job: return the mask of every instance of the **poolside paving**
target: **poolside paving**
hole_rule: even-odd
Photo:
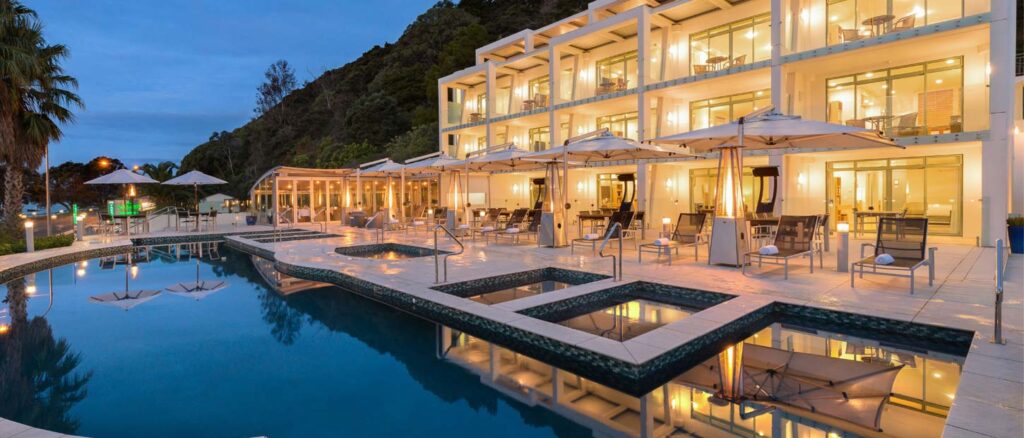
[[[791,266],[789,280],[783,280],[781,267],[753,268],[744,276],[738,269],[707,265],[704,251],[697,263],[685,253],[674,259],[672,267],[649,258],[639,265],[631,244],[625,244],[622,282],[642,280],[760,299],[735,299],[697,313],[692,317],[622,343],[516,314],[517,310],[602,289],[615,283],[609,279],[490,306],[432,291],[435,267],[433,257],[392,261],[364,261],[333,254],[334,247],[374,242],[374,234],[367,230],[333,226],[327,230],[340,236],[325,239],[259,244],[285,263],[336,270],[355,277],[448,305],[631,363],[641,363],[741,315],[752,307],[776,301],[974,331],[976,336],[963,369],[963,379],[946,424],[945,436],[1017,437],[1024,428],[1024,270],[1024,258],[1014,255],[1008,262],[1003,309],[1005,346],[989,344],[993,332],[995,248],[938,244],[935,284],[928,287],[924,270],[918,275],[916,291],[911,296],[907,279],[866,275],[850,288],[850,274],[837,272],[834,249],[824,257],[824,267],[809,274],[805,259]],[[545,267],[554,267],[611,274],[611,260],[596,256],[586,249],[571,255],[569,249],[540,248],[528,243],[515,245],[466,240],[464,254],[449,258],[448,283],[463,281]],[[388,232],[386,241],[433,247],[433,236],[429,233]],[[444,239],[438,247],[451,251],[459,249],[454,243]],[[861,241],[851,241],[851,260],[856,258]]]
[[[789,280],[783,280],[781,267],[749,270],[746,277],[734,268],[707,265],[704,252],[696,263],[689,252],[674,258],[672,267],[648,258],[640,265],[631,244],[625,245],[622,283],[641,280],[740,296],[674,323],[622,343],[515,313],[526,308],[603,289],[616,283],[611,278],[490,306],[430,289],[434,285],[435,269],[433,257],[393,260],[360,259],[334,253],[336,247],[376,242],[373,231],[330,225],[326,231],[339,236],[320,239],[259,243],[241,236],[227,237],[269,252],[280,262],[298,266],[327,269],[583,348],[629,363],[640,364],[771,301],[790,303],[974,331],[975,338],[963,367],[961,384],[946,423],[945,436],[1019,436],[1024,427],[1024,271],[1024,257],[1012,256],[1009,261],[1003,310],[1006,345],[992,345],[994,299],[995,249],[938,244],[935,285],[929,287],[922,271],[915,293],[911,296],[907,279],[865,275],[851,289],[849,273],[836,272],[834,251],[825,255],[823,268],[810,275],[803,260],[791,265]],[[552,266],[610,275],[611,261],[584,250],[571,254],[569,249],[540,248],[526,242],[518,245],[464,241],[465,253],[449,258],[447,283],[464,281]],[[385,241],[433,248],[433,233],[388,232]],[[30,255],[0,256],[0,272],[44,255],[44,250]],[[124,239],[111,239],[59,249],[47,254],[71,253],[100,245],[127,245]],[[446,239],[439,242],[439,248],[455,252],[457,245]],[[149,235],[172,237],[183,233],[162,230]],[[851,241],[851,260],[855,259],[861,241]]]

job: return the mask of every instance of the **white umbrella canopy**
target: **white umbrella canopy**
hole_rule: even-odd
[[[198,258],[196,261],[196,276],[195,281],[181,282],[171,285],[165,288],[169,293],[192,298],[199,301],[207,296],[226,288],[229,285],[223,281],[210,281],[200,280],[200,264]]]
[[[463,161],[458,160],[446,155],[439,155],[434,157],[415,161],[407,161],[404,169],[406,174],[412,175],[419,174],[434,174],[443,173],[447,171],[456,170],[456,166]]]
[[[159,182],[147,176],[138,174],[126,169],[120,169],[86,182],[85,184],[95,185],[98,184],[134,184],[157,183]]]
[[[400,172],[405,166],[389,159],[384,162],[360,169],[360,173],[363,175],[377,175],[396,174]]]
[[[530,160],[537,159],[560,159],[567,154],[570,160],[586,163],[591,162],[667,158],[693,156],[683,149],[673,146],[664,146],[640,143],[636,141],[615,136],[606,131],[599,135],[550,149],[530,153],[523,158]]]
[[[195,210],[198,215],[199,212],[198,185],[215,185],[226,184],[227,182],[218,178],[209,175],[197,170],[194,170],[183,174],[162,183],[164,185],[174,185],[183,186],[192,185],[194,188],[194,196]],[[196,223],[196,231],[199,231],[199,221],[197,218]]]
[[[765,114],[741,119],[730,123],[655,139],[654,143],[673,144],[688,148],[692,153],[706,153],[719,147],[741,145],[746,149],[809,149],[832,148],[843,149],[885,147],[903,147],[879,132],[866,129],[818,121],[806,120],[798,116],[784,115],[773,111]]]
[[[163,182],[164,185],[181,185],[185,186],[190,185],[211,185],[226,184],[228,182],[209,175],[197,170],[193,170],[184,174]]]
[[[538,170],[544,168],[544,163],[533,160],[534,161],[524,159],[531,152],[518,148],[513,144],[509,143],[503,147],[493,148],[487,153],[479,155],[475,155],[454,164],[458,167],[462,167],[469,171],[477,171],[481,172],[494,171],[519,171]]]

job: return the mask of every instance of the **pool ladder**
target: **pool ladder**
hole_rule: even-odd
[[[379,244],[383,243],[385,239],[385,229],[384,218],[381,217],[383,212],[382,210],[371,216],[367,223],[367,228],[369,228],[369,224],[374,223],[375,220],[380,225],[374,228],[375,243]]]
[[[620,222],[615,222],[609,227],[604,240],[600,246],[599,255],[602,257],[612,257],[612,267],[613,281],[620,281],[622,278],[623,241],[622,225]],[[611,238],[613,234],[617,234],[618,244],[618,256],[612,255],[607,255],[603,252]]]
[[[463,254],[464,250],[464,246],[460,240],[449,230],[443,225],[438,224],[434,228],[434,249],[435,271],[435,284],[441,284],[441,267],[443,264],[443,283],[447,283],[447,261],[448,257]],[[459,247],[458,252],[452,253],[448,253],[441,257],[438,245],[438,230],[443,230]]]

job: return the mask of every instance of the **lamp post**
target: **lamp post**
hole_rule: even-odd
[[[52,231],[51,218],[50,220],[51,212],[50,183],[49,170],[50,166],[49,159],[49,147],[47,143],[45,150],[45,161],[44,165],[45,167],[44,171],[45,175],[44,177],[45,195],[45,208],[47,217],[46,228],[47,236],[51,235]]]
[[[849,272],[849,267],[848,259],[849,257],[849,224],[846,222],[839,222],[837,225],[837,272]]]

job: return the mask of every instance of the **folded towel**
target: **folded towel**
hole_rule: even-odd
[[[582,237],[586,240],[596,240],[600,238],[600,235],[596,233],[588,233]]]
[[[494,231],[495,228],[492,226],[485,226],[480,228],[481,231],[486,232]]]
[[[762,255],[775,255],[779,253],[779,249],[774,245],[767,245],[765,246],[764,246],[759,249],[759,253]]]
[[[426,225],[424,221],[415,220],[417,221],[413,221],[413,225],[418,226]]]
[[[520,228],[516,228],[512,227],[514,228],[508,228],[505,230],[507,234],[508,233],[518,233],[520,232]]]
[[[875,264],[882,265],[887,265],[891,264],[895,261],[894,257],[886,253],[876,255],[875,260]]]
[[[666,246],[670,244],[671,243],[670,239],[666,238],[659,238],[654,241],[654,245],[661,246]]]
[[[389,223],[394,224],[400,223],[399,222],[399,220],[395,219],[390,219]]]
[[[468,229],[471,227],[467,224],[460,224],[459,226],[458,224],[458,229]]]

